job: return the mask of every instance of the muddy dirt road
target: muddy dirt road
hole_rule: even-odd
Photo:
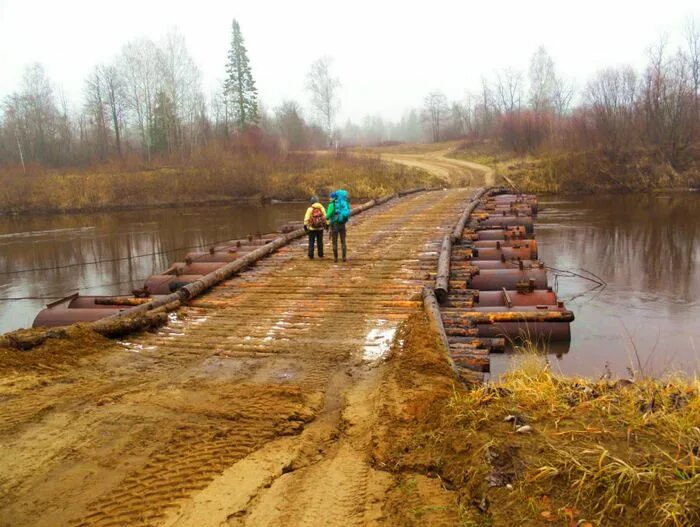
[[[467,186],[472,185],[476,186],[482,183],[489,185],[495,185],[495,172],[492,168],[478,163],[447,157],[449,149],[417,153],[381,152],[380,159],[423,169],[449,182]]]
[[[451,227],[471,192],[464,189],[416,194],[378,207],[352,220],[348,232],[349,262],[335,265],[327,242],[325,260],[307,260],[303,243],[287,247],[249,271],[221,285],[177,314],[166,328],[117,343],[105,340],[95,351],[70,362],[71,349],[65,350],[66,361],[24,367],[16,360],[0,372],[0,526],[240,526],[372,525],[393,523],[387,516],[386,491],[397,483],[391,473],[373,468],[368,452],[375,446],[379,405],[388,405],[386,379],[393,361],[384,362],[398,324],[420,309],[419,293],[428,272],[434,270],[441,234]],[[439,512],[432,524],[451,524],[454,518]],[[443,498],[431,497],[431,507]]]

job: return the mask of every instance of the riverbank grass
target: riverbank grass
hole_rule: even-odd
[[[223,202],[244,198],[306,199],[313,194],[324,195],[336,188],[346,188],[353,199],[370,198],[412,188],[438,185],[441,180],[420,169],[380,162],[378,157],[360,157],[348,155],[290,154],[286,157],[254,156],[231,156],[214,159],[196,160],[181,166],[161,166],[150,168],[106,166],[77,171],[63,170],[31,170],[26,175],[17,171],[0,171],[0,213],[33,213],[127,209],[160,206]]]
[[[488,141],[462,142],[450,149],[449,157],[477,162],[494,168],[497,175],[504,176],[514,183],[520,191],[535,193],[571,192],[576,193],[601,192],[624,192],[647,191],[694,187],[700,186],[700,169],[697,164],[700,151],[691,151],[682,169],[675,169],[666,161],[661,153],[646,148],[622,149],[612,153],[601,148],[581,151],[544,151],[540,153],[520,156],[513,152],[505,150],[496,143]]]
[[[448,392],[440,375],[434,375],[431,383],[438,390],[428,394],[425,387],[408,396],[404,410],[422,408],[416,415],[417,424],[395,429],[392,447],[378,456],[384,466],[404,475],[406,481],[417,476],[439,478],[443,488],[454,494],[463,526],[557,525],[570,526],[644,525],[649,526],[688,526],[700,523],[700,383],[689,379],[591,380],[554,375],[541,356],[523,354],[517,367],[498,381],[469,390],[454,385]],[[416,354],[438,361],[442,352],[423,337]],[[427,329],[419,319],[406,338],[411,339]],[[408,349],[415,351],[416,344],[408,342]]]

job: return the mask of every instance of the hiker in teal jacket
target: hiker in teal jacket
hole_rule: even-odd
[[[342,260],[346,261],[347,256],[346,237],[346,224],[350,216],[350,208],[347,191],[341,189],[331,193],[330,198],[331,200],[327,209],[326,218],[329,222],[332,240],[332,244],[335,262],[338,262],[338,237],[340,237],[342,252]]]

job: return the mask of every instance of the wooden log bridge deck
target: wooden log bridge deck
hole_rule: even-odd
[[[199,523],[196,500],[183,509],[188,497],[214,484],[216,478],[240,477],[225,471],[264,452],[276,438],[288,437],[289,447],[273,461],[258,461],[244,479],[226,491],[255,494],[304,453],[321,451],[325,435],[319,432],[300,433],[313,423],[319,431],[326,420],[346,421],[340,415],[347,387],[357,384],[351,374],[358,365],[370,365],[385,357],[398,325],[422,305],[421,291],[432,284],[440,248],[474,192],[473,188],[415,193],[372,208],[352,220],[348,227],[348,263],[334,263],[327,235],[324,260],[306,258],[306,239],[296,240],[169,314],[169,323],[157,330],[100,343],[101,350],[70,360],[55,354],[39,373],[15,365],[0,388],[4,407],[0,417],[0,523],[15,526],[214,525],[215,512],[207,512],[207,522]],[[293,473],[288,487],[275,488],[288,503],[280,517],[241,516],[240,525],[346,525],[347,517],[363,513],[369,472],[362,447],[344,444],[304,470],[316,472],[296,486]],[[335,481],[338,493],[321,493],[325,471],[341,468]],[[81,347],[77,343],[61,351],[68,357]],[[146,304],[133,300],[128,308],[139,309]],[[341,461],[357,450],[357,460]],[[455,353],[457,341],[451,338],[449,348]],[[466,350],[475,340],[463,339]]]

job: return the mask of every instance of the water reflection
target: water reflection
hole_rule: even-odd
[[[615,375],[628,375],[628,368],[643,369],[648,373],[658,375],[668,372],[683,372],[691,375],[700,373],[700,326],[698,322],[700,315],[700,270],[697,265],[700,258],[700,193],[674,193],[669,195],[595,196],[578,199],[544,199],[537,227],[541,258],[549,265],[563,269],[586,269],[603,278],[609,284],[605,289],[586,293],[592,284],[580,279],[562,278],[558,279],[558,292],[578,317],[572,326],[572,341],[569,353],[551,359],[554,370],[598,377],[610,370]],[[509,366],[507,357],[493,357],[492,370],[496,376]]]
[[[113,294],[129,291],[133,287],[142,285],[143,279],[154,272],[165,269],[171,262],[182,259],[187,250],[178,247],[205,246],[214,242],[245,236],[251,233],[275,231],[283,222],[302,219],[306,204],[277,204],[263,207],[243,205],[85,214],[26,217],[0,217],[0,297],[48,297],[61,296],[79,290],[84,294]],[[0,332],[30,325],[35,315],[48,300],[0,301]],[[57,267],[56,269],[16,274],[6,274],[16,270]],[[97,260],[114,260],[94,265],[74,265]]]

